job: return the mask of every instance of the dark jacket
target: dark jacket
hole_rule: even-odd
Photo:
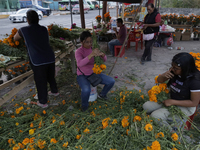
[[[155,24],[156,23],[155,19],[158,13],[159,15],[159,12],[155,9],[154,8],[154,12],[150,14],[147,14],[145,17],[144,24]],[[157,27],[148,27],[143,31],[145,35],[146,34],[155,33],[159,32],[159,26]]]

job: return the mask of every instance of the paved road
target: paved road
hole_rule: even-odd
[[[50,16],[42,18],[43,19],[38,22],[42,25],[47,26],[53,23],[58,24],[64,27],[69,28],[71,27],[71,16],[69,15],[50,15]],[[5,34],[10,34],[12,29],[15,28],[19,29],[20,28],[27,25],[27,23],[13,23],[7,18],[5,19],[0,19],[0,39],[5,38]],[[99,16],[99,10],[92,10],[87,14],[85,14],[85,22],[86,28],[88,28],[92,27],[92,22],[95,23],[95,18],[98,14]],[[77,25],[77,26],[81,27],[81,23],[80,14],[73,14],[73,23],[76,23]],[[111,10],[111,17],[113,14],[113,16],[115,15],[114,10]],[[102,10],[100,10],[100,14],[102,14]]]

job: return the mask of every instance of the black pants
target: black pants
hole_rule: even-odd
[[[46,104],[48,99],[47,86],[47,81],[50,85],[51,91],[52,93],[56,93],[58,92],[57,85],[55,79],[55,63],[48,64],[39,66],[34,66],[31,62],[31,67],[34,73],[34,78],[36,86],[38,93],[38,98],[40,103],[42,104]]]
[[[153,40],[145,41],[145,49],[141,59],[144,61],[145,59],[149,61],[151,60],[152,51],[153,45],[155,41],[155,39],[151,39]]]

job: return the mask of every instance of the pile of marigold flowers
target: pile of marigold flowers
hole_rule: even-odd
[[[128,149],[159,150],[176,149],[181,150],[186,148],[191,149],[197,145],[198,140],[192,144],[183,139],[180,141],[182,132],[170,132],[160,125],[152,118],[143,111],[142,104],[148,100],[148,96],[140,91],[134,90],[118,89],[111,93],[114,95],[110,97],[109,101],[106,101],[98,99],[94,102],[90,102],[89,112],[82,112],[79,110],[81,102],[80,98],[75,97],[71,97],[70,100],[63,102],[64,100],[60,101],[58,106],[51,106],[44,110],[35,105],[29,104],[23,102],[13,101],[13,107],[9,108],[9,112],[2,107],[0,109],[0,130],[1,136],[0,145],[1,149],[12,150],[17,150],[24,149],[28,150],[47,149],[90,149],[94,150],[105,149],[117,149],[115,150]],[[74,106],[73,110],[68,109],[69,106]],[[199,135],[199,131],[195,130],[196,134]],[[193,132],[187,131],[190,135]]]

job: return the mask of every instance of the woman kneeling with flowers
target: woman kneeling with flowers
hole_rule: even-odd
[[[188,53],[183,52],[175,55],[172,60],[172,66],[169,70],[162,74],[158,76],[157,81],[158,83],[162,83],[166,81],[168,81],[168,87],[170,90],[170,99],[163,100],[163,104],[168,107],[173,105],[178,107],[181,111],[183,113],[187,116],[190,116],[195,113],[196,107],[198,105],[200,98],[200,73],[196,67],[194,58]],[[162,123],[168,125],[167,120],[171,120],[169,116],[170,112],[161,104],[156,103],[156,102],[149,101],[143,104],[143,109],[147,111],[147,113],[150,113],[152,117],[159,119],[162,119]]]
[[[79,49],[77,49],[75,53],[75,57],[77,62],[77,79],[78,83],[81,88],[81,93],[82,107],[82,111],[86,111],[88,108],[88,102],[91,90],[90,86],[90,82],[87,79],[87,77],[91,75],[93,73],[94,61],[94,57],[97,56],[101,56],[101,57],[104,61],[104,63],[107,59],[106,55],[98,49],[97,48],[93,50],[92,49],[92,36],[90,32],[88,31],[83,31],[80,36],[80,40],[82,45]],[[106,95],[113,86],[115,82],[115,81],[113,78],[101,73],[99,74],[98,74],[101,78],[102,80],[100,84],[104,84],[104,87],[100,94],[97,96],[100,98],[107,99],[107,97]],[[84,72],[84,76],[83,74]]]

